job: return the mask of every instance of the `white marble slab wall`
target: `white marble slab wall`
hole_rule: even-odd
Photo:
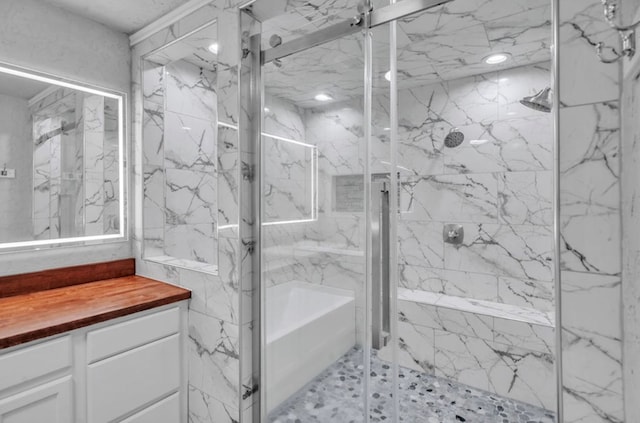
[[[543,63],[399,91],[399,114],[400,118],[398,159],[401,185],[399,236],[401,285],[408,288],[535,308],[546,311],[553,309],[552,236],[552,121],[550,115],[524,108],[518,101],[550,85],[549,63]],[[461,224],[465,232],[464,242],[458,247],[442,241],[443,226],[448,223]],[[454,128],[463,133],[465,140],[458,148],[444,147],[444,138]]]
[[[247,396],[240,382],[240,373],[250,367],[251,345],[244,341],[243,354],[248,351],[249,357],[243,355],[241,368],[240,334],[250,333],[251,323],[241,314],[239,281],[241,254],[238,227],[238,190],[240,166],[237,127],[237,25],[237,5],[233,3],[212,2],[133,47],[134,171],[136,220],[144,223],[137,226],[134,242],[138,273],[190,288],[192,292],[189,314],[189,421],[196,423],[230,423],[240,421],[241,408],[249,410],[253,400],[250,387]],[[164,220],[164,214],[158,212],[156,200],[164,189],[164,172],[157,172],[164,164],[164,123],[163,92],[143,91],[141,61],[143,55],[216,19],[220,35],[216,80],[219,112],[217,130],[217,150],[218,180],[217,184],[218,260],[218,275],[198,269],[187,269],[176,264],[161,264],[143,259],[154,253],[154,245],[160,249],[162,236],[146,238],[148,227]]]
[[[215,265],[217,261],[217,251],[216,224],[218,211],[217,204],[217,98],[215,90],[216,78],[215,72],[201,68],[181,59],[166,66],[155,66],[150,62],[145,62],[144,77],[144,128],[145,204],[145,241],[148,245],[146,257],[166,256],[195,263]]]
[[[564,422],[600,423],[625,422],[623,403],[622,381],[621,274],[620,195],[619,66],[600,63],[592,50],[596,42],[602,41],[619,49],[617,34],[609,28],[603,17],[601,2],[596,0],[560,0],[560,156],[561,167],[560,172],[561,253],[562,367]]]

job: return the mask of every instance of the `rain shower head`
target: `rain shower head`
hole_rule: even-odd
[[[549,113],[551,110],[553,101],[552,98],[551,88],[547,87],[534,95],[525,97],[520,101],[521,104],[534,110]]]
[[[452,128],[445,138],[444,142],[445,146],[449,148],[453,148],[457,147],[463,143],[464,139],[464,134],[461,132],[456,128]]]

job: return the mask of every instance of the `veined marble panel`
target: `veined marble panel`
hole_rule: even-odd
[[[586,104],[617,99],[619,94],[618,81],[619,71],[617,67],[602,63],[594,53],[594,47],[598,41],[606,44],[605,54],[610,55],[614,47],[618,52],[619,37],[609,26],[603,16],[602,2],[595,0],[563,0],[559,2],[560,32],[560,58],[561,56],[559,83],[562,88],[560,92],[560,103],[566,106]]]
[[[552,281],[552,257],[553,245],[551,228],[540,226],[480,224],[481,225],[464,224],[465,240],[460,246],[445,244],[445,269],[485,273],[528,280]]]
[[[166,168],[197,170],[210,172],[215,170],[217,140],[217,130],[215,121],[196,118],[184,114],[167,111],[164,118],[164,164]]]
[[[175,258],[190,260],[195,262],[212,264],[216,262],[218,247],[217,249],[218,242],[215,235],[215,223],[181,224],[174,225],[169,223],[165,224],[164,239],[164,249],[166,254]]]
[[[145,166],[164,166],[164,118],[165,114],[163,105],[145,101],[143,111],[143,119],[142,123],[143,137],[142,149],[143,157],[143,162]]]
[[[465,222],[492,223],[497,221],[497,180],[493,174],[466,174],[464,175],[450,175],[428,176],[417,178],[410,178],[401,181],[401,196],[400,205],[403,218],[409,220],[430,220],[442,222],[452,222],[456,221]]]
[[[403,321],[398,321],[398,331],[396,339],[398,351],[398,365],[429,374],[434,374],[435,370],[435,348],[434,329],[427,327],[416,325],[411,322]],[[393,341],[378,352],[378,357],[389,362],[393,362],[393,348],[396,347]]]
[[[143,62],[142,77],[142,94],[144,102],[150,102],[161,106],[164,104],[165,90],[165,70],[164,66],[146,60]]]
[[[189,384],[188,399],[188,418],[189,423],[238,423],[240,420],[238,410],[232,406],[226,404]]]
[[[409,265],[434,268],[444,268],[444,243],[442,240],[442,232],[443,224],[439,222],[423,221],[412,221],[403,219],[398,221],[398,254],[401,265]]]
[[[399,283],[401,287],[413,290],[419,290],[460,297],[464,297],[481,300],[492,301],[498,301],[498,279],[495,275],[424,267],[417,265],[410,265],[402,263],[399,266]]]
[[[512,278],[500,277],[498,280],[498,291],[499,301],[505,303],[524,307],[528,307],[543,311],[551,311],[554,307],[554,286],[553,282],[529,280],[525,280],[517,278]]]
[[[239,390],[239,362],[240,356],[238,343],[239,337],[238,326],[210,317],[194,311],[189,311],[189,342],[188,347],[189,369],[189,382],[192,386],[223,403],[237,408],[239,404],[238,394]]]
[[[554,389],[555,385],[553,359],[551,355],[525,350],[520,348],[479,339],[436,330],[435,335],[436,351],[435,355],[436,375],[453,379],[471,386],[487,390],[552,410],[555,409],[555,398]]]
[[[565,410],[565,422],[613,422],[620,423],[624,422],[622,395],[622,336],[620,303],[621,299],[621,284],[620,277],[564,271],[562,275],[563,374]]]
[[[498,197],[500,222],[511,224],[522,224],[546,226],[551,226],[553,222],[552,198],[553,192],[553,176],[551,170],[542,172],[509,172],[498,174]]]
[[[228,282],[223,282],[219,276],[207,273],[185,269],[179,269],[180,275],[180,285],[192,291],[192,295],[190,303],[190,309],[198,312],[230,323],[239,324],[239,318],[236,305],[238,304],[238,293],[237,288]]]
[[[166,169],[166,189],[165,193],[166,209],[166,224],[194,224],[215,222],[217,217],[216,196],[216,176],[208,172],[201,172],[178,169]]]
[[[216,119],[217,115],[217,104],[215,92],[216,88],[216,73],[196,66],[185,61],[180,61],[169,64],[165,68],[166,87],[165,100],[167,110],[211,121]]]
[[[619,142],[618,102],[610,102],[561,109],[561,142],[560,149],[561,171],[561,196],[562,254],[562,267],[567,270],[584,271],[599,273],[616,274],[620,272],[620,241]]]

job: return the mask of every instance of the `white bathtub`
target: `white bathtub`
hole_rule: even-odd
[[[354,294],[350,291],[302,282],[289,282],[266,289],[266,342],[267,410],[271,411],[356,345]]]

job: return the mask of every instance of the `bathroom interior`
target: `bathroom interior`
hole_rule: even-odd
[[[221,1],[217,0],[4,0],[0,1],[0,399],[0,422],[251,423],[319,422],[628,423],[640,421],[636,398],[640,393],[640,242],[632,234],[640,231],[638,180],[640,176],[640,55],[635,54],[640,3],[632,0],[284,0]]]

